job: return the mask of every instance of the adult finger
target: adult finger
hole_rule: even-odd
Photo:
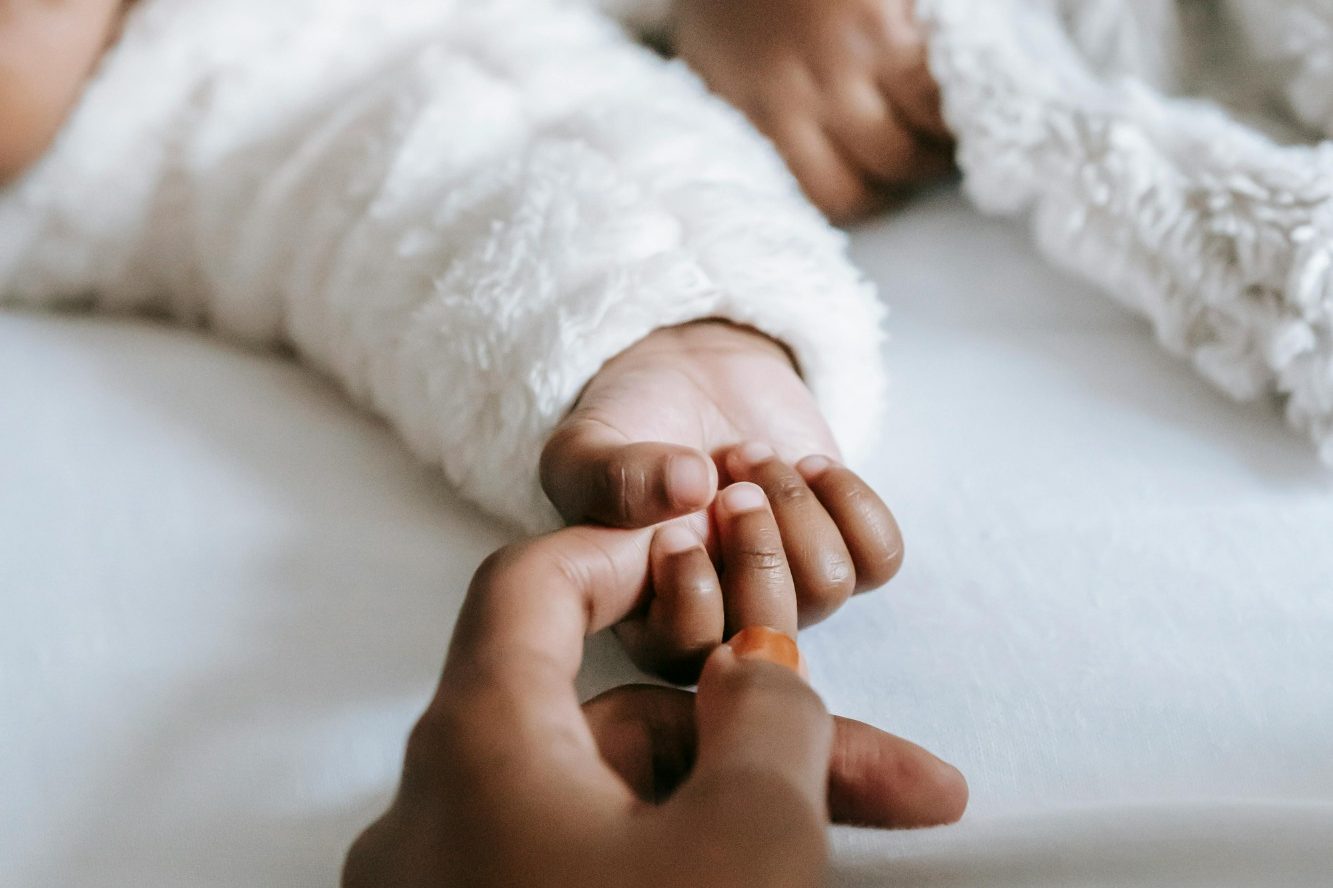
[[[468,786],[474,805],[495,804],[495,815],[514,816],[520,805],[544,805],[557,798],[585,798],[589,804],[617,804],[631,800],[621,783],[602,764],[581,712],[574,683],[582,657],[584,636],[621,620],[641,604],[647,585],[648,546],[652,532],[575,527],[503,549],[485,561],[474,578],[459,615],[437,694],[409,738],[403,789],[431,793],[434,787]]]
[[[719,496],[715,511],[718,530],[726,629],[729,635],[749,626],[768,626],[791,635],[796,634],[798,622],[795,588],[778,526],[762,488],[750,482],[740,482],[725,488]]]
[[[593,522],[616,527],[645,527],[705,508],[712,500],[717,488],[717,471],[711,459],[701,451],[686,446],[657,442],[629,442],[624,435],[597,421],[573,415],[559,426],[545,447],[539,464],[542,487],[561,515],[570,523]]]
[[[780,459],[771,447],[760,442],[750,442],[729,451],[724,462],[732,479],[755,482],[762,488],[775,515],[785,555],[790,566],[797,598],[799,624],[803,627],[822,620],[842,605],[853,592],[856,578],[851,557],[836,524],[796,469]]]
[[[966,807],[968,792],[966,781],[958,770],[914,743],[859,721],[835,716],[833,741],[828,768],[828,807],[833,822],[880,828],[916,828],[956,822]],[[696,756],[695,695],[685,690],[635,684],[614,689],[584,703],[584,712],[603,758],[644,802],[663,803],[687,777]]]
[[[440,834],[447,835],[456,847],[492,847],[504,837],[515,841],[538,834],[557,847],[569,847],[590,816],[621,816],[638,804],[633,794],[602,760],[581,710],[574,685],[586,634],[619,620],[640,604],[647,579],[647,549],[650,532],[577,527],[504,549],[487,559],[475,575],[458,618],[437,693],[409,736],[399,791],[388,812],[363,834],[348,857],[346,884],[418,884],[442,866],[447,882],[451,861],[438,858]]]
[[[856,573],[856,592],[863,592],[885,585],[901,568],[904,551],[901,533],[891,512],[874,490],[852,471],[823,456],[809,456],[797,463],[797,469],[838,526],[851,557]]]
[[[728,875],[746,875],[745,884],[818,885],[828,855],[826,842],[828,766],[833,742],[833,722],[819,698],[794,669],[798,656],[791,637],[754,627],[717,649],[705,665],[696,699],[697,751],[691,776],[662,810],[697,846],[708,846],[716,835],[727,834],[729,841],[708,864]],[[763,636],[771,635],[785,639],[780,645]]]

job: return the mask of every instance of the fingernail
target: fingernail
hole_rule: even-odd
[[[657,541],[660,548],[665,554],[672,555],[692,550],[700,544],[699,538],[688,528],[683,525],[674,523],[663,526],[657,533]]]
[[[777,630],[761,626],[752,626],[740,630],[727,643],[739,659],[759,659],[785,666],[808,680],[808,674],[803,658],[795,641],[789,636]]]
[[[834,461],[824,455],[812,455],[804,458],[797,463],[796,468],[805,480],[809,481],[818,477],[834,465]]]
[[[677,454],[669,457],[666,466],[669,497],[673,505],[691,508],[701,507],[707,503],[712,492],[712,468],[708,460],[698,455]]]
[[[746,466],[753,466],[763,463],[776,456],[774,449],[770,446],[761,442],[748,442],[733,451],[740,463]]]
[[[725,510],[733,514],[738,514],[763,509],[767,503],[766,497],[761,488],[754,484],[747,482],[742,482],[731,485],[721,493],[721,504]]]

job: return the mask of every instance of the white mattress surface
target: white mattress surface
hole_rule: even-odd
[[[947,191],[857,231],[855,252],[893,305],[892,402],[878,456],[864,469],[895,509],[908,542],[907,565],[889,589],[861,598],[802,640],[816,682],[832,709],[909,736],[957,763],[971,779],[972,807],[960,826],[902,834],[838,831],[836,885],[1333,885],[1333,476],[1282,423],[1276,405],[1232,405],[1155,346],[1145,325],[1038,261],[1018,228],[980,218]],[[0,313],[0,884],[7,886],[334,886],[344,848],[392,792],[406,730],[430,694],[467,577],[506,533],[455,499],[432,471],[415,463],[381,425],[350,408],[332,387],[294,365],[146,322]],[[588,694],[634,675],[610,639],[593,639],[583,686]]]

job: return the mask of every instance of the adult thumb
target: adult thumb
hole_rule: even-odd
[[[691,776],[669,803],[698,834],[698,840],[717,849],[719,836],[726,836],[726,845],[713,865],[740,868],[745,877],[741,884],[788,885],[819,885],[827,859],[828,775],[835,723],[818,696],[800,675],[800,658],[793,640],[774,630],[750,627],[719,647],[704,665],[696,699],[697,756]]]

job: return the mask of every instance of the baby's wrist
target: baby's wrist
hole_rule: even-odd
[[[689,339],[689,344],[710,347],[723,347],[767,352],[783,358],[799,373],[800,368],[794,354],[786,344],[754,327],[721,318],[705,318],[666,329]]]

